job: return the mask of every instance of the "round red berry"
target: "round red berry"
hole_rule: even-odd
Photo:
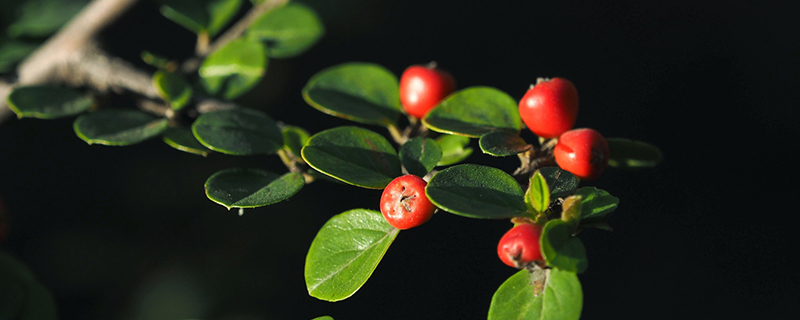
[[[401,76],[399,84],[399,94],[401,103],[408,114],[417,118],[422,118],[442,100],[454,91],[456,85],[453,77],[450,73],[438,68],[432,63],[426,66],[416,65],[408,67]]]
[[[549,80],[541,80],[527,91],[519,103],[519,110],[521,118],[527,127],[536,135],[543,138],[552,138],[557,137],[573,127],[578,113],[578,96],[576,88],[569,80],[561,78],[553,78]]]
[[[561,135],[553,151],[556,163],[561,168],[584,180],[591,180],[596,178],[606,169],[610,156],[610,152],[607,141],[600,133],[595,130],[587,128],[581,128],[568,131]]]
[[[537,261],[544,261],[540,246],[540,241],[542,230],[542,226],[537,224],[527,223],[521,223],[516,225],[511,229],[500,239],[497,250],[498,255],[501,261],[510,266],[521,269]]]
[[[424,223],[430,219],[435,211],[435,207],[425,194],[426,181],[419,177],[414,175],[405,175],[396,178],[386,186],[382,194],[380,204],[381,212],[388,223],[396,228],[404,230],[418,226]]]

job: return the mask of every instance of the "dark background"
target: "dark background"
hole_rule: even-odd
[[[301,100],[300,89],[313,74],[330,65],[351,61],[377,62],[398,75],[409,65],[436,61],[455,76],[461,88],[477,85],[495,86],[518,100],[537,77],[566,77],[576,84],[582,101],[577,127],[593,127],[606,136],[638,139],[661,147],[665,161],[657,168],[632,173],[611,169],[592,184],[620,198],[619,207],[611,220],[614,232],[590,230],[579,235],[586,245],[591,267],[580,276],[584,293],[583,319],[691,319],[724,318],[797,319],[798,279],[796,268],[796,171],[800,34],[791,2],[699,1],[303,1],[317,10],[328,28],[324,39],[307,53],[291,60],[271,60],[265,80],[237,102],[313,132],[350,123],[318,112]],[[129,147],[88,146],[73,134],[70,120],[13,119],[0,126],[0,193],[13,223],[2,249],[24,261],[54,293],[62,319],[308,319],[325,314],[340,319],[481,319],[486,315],[493,292],[514,272],[496,259],[496,242],[511,225],[505,221],[480,221],[442,213],[423,226],[401,233],[371,278],[352,298],[336,303],[322,302],[307,295],[303,278],[304,256],[317,230],[330,216],[352,208],[378,209],[379,192],[317,181],[286,202],[247,211],[242,218],[205,198],[202,185],[207,177],[219,170],[236,166],[263,168],[277,173],[285,170],[276,156],[240,157],[213,154],[205,158],[177,151],[156,140]],[[193,51],[193,35],[159,15],[156,3],[145,1],[103,34],[108,50],[136,63],[140,50],[148,50],[182,60]],[[512,170],[515,159],[493,159],[478,152],[468,160]]]

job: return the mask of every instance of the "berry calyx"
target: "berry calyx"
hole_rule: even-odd
[[[541,225],[530,223],[519,223],[505,233],[498,243],[497,252],[501,261],[510,266],[520,269],[532,266],[537,263],[542,267],[544,264],[544,258],[541,252],[540,244],[540,240],[543,227]]]
[[[438,68],[435,63],[431,63],[426,66],[420,65],[413,65],[407,68],[401,76],[399,84],[399,93],[401,104],[409,115],[418,118],[422,118],[442,100],[454,91],[456,86],[453,76],[448,72]]]
[[[548,80],[540,78],[535,85],[528,90],[520,101],[519,110],[521,118],[528,128],[538,136],[547,139],[557,137],[573,127],[578,113],[578,96],[577,91],[573,83],[566,79],[557,77]]]
[[[399,229],[404,230],[418,226],[428,221],[432,216],[436,208],[428,198],[425,192],[427,182],[417,176],[411,174],[402,176],[396,178],[387,185],[382,194],[380,204],[381,213],[389,224]]]
[[[606,168],[610,157],[610,151],[606,140],[598,131],[588,128],[581,128],[568,131],[561,135],[553,151],[555,160],[559,167],[584,180],[592,180],[597,178]]]

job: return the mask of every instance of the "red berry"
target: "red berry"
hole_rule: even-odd
[[[454,91],[456,86],[455,81],[451,74],[436,67],[434,62],[426,66],[416,65],[408,67],[401,76],[399,84],[399,94],[401,103],[408,114],[417,118],[422,118],[442,100]]]
[[[521,223],[516,225],[511,229],[500,239],[497,250],[498,255],[501,261],[510,266],[521,269],[536,261],[544,261],[540,246],[540,239],[542,231],[542,226],[537,224],[527,223]]]
[[[544,138],[552,138],[557,137],[573,127],[578,113],[578,96],[577,91],[573,83],[566,79],[560,78],[553,78],[549,80],[541,80],[526,92],[519,104],[519,110],[522,120],[531,131],[538,136]]]
[[[414,175],[405,175],[396,178],[386,186],[382,194],[380,204],[381,212],[388,223],[396,228],[404,230],[418,226],[424,223],[430,219],[435,211],[435,207],[425,194],[426,181],[419,177]]]
[[[567,171],[584,180],[591,180],[597,178],[605,169],[609,161],[610,153],[607,141],[600,133],[595,130],[587,128],[569,130],[561,135],[553,151],[556,162],[559,167]]]

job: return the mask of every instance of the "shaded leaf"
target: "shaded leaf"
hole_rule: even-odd
[[[303,147],[307,142],[310,137],[309,133],[305,129],[295,126],[287,125],[282,126],[282,130],[284,141],[284,147],[298,157],[302,156],[301,155],[301,151]]]
[[[7,28],[6,32],[11,38],[24,37],[46,37],[56,32],[85,6],[90,0],[28,0],[23,2],[16,20]]]
[[[429,128],[438,132],[463,135],[471,137],[478,137],[494,131],[504,131],[512,133],[518,133],[521,127],[521,121],[516,101],[506,93],[497,89],[489,87],[471,87],[453,93],[427,114],[422,122]]]
[[[470,143],[470,137],[456,135],[444,134],[437,138],[436,140],[443,152],[442,159],[437,164],[437,166],[446,166],[458,163],[468,158],[472,153],[472,148],[465,147]]]
[[[83,140],[90,144],[99,144],[113,146],[123,146],[135,144],[159,135],[168,128],[168,119],[156,118],[146,113],[136,110],[102,110],[95,112],[89,113],[79,116],[74,122],[73,127],[76,134]]]
[[[426,188],[426,193],[432,202],[438,207],[454,214],[472,218],[497,219],[508,218],[525,214],[527,210],[523,199],[524,193],[515,179],[500,169],[486,166],[471,164],[464,164],[447,168],[439,172],[431,179]]]
[[[545,167],[538,170],[545,179],[550,190],[550,199],[553,200],[570,195],[575,191],[579,184],[579,179],[569,172],[561,169],[555,166],[550,167]]]
[[[644,142],[621,138],[607,138],[610,152],[609,166],[621,168],[627,168],[631,169],[636,168],[652,167],[657,165],[662,161],[663,157],[661,151],[656,147],[650,144]]]
[[[206,32],[211,36],[216,35],[235,15],[238,11],[242,1],[240,0],[162,0],[161,13],[167,18],[197,34],[202,32]]]
[[[170,105],[173,110],[180,110],[192,99],[192,88],[180,74],[160,70],[154,73],[152,80],[153,85],[156,89],[156,91],[161,98]]]
[[[229,209],[234,208],[251,208],[269,205],[285,200],[297,193],[305,184],[303,176],[298,173],[287,173],[281,176],[270,172],[254,169],[242,169],[234,168],[220,171],[209,177],[205,183],[206,194],[209,199]]]
[[[484,153],[499,157],[515,155],[532,149],[532,145],[528,143],[517,134],[503,131],[494,131],[481,136],[479,142],[479,146]]]
[[[71,116],[81,113],[89,109],[93,105],[94,101],[90,96],[84,95],[75,90],[67,88],[50,86],[26,86],[15,88],[9,95],[7,99],[10,108],[19,118],[30,117],[44,119],[52,119]]]
[[[548,266],[568,271],[580,273],[584,272],[588,266],[585,248],[580,239],[572,235],[576,228],[574,224],[566,221],[555,219],[547,222],[542,232],[541,245],[542,253]]]
[[[324,27],[317,14],[308,6],[296,2],[292,2],[266,13],[259,17],[248,29],[248,36],[261,41],[265,41],[268,47],[268,53],[270,57],[283,58],[299,55],[315,44],[324,34]]]
[[[51,293],[23,263],[10,255],[0,251],[0,288],[0,319],[31,320],[54,320],[58,318],[55,301]]]
[[[237,39],[229,43],[206,58],[201,65],[199,70],[202,86],[210,93],[231,100],[247,92],[260,81],[267,68],[266,48],[261,42],[244,39]]]
[[[493,295],[488,316],[488,320],[522,319],[553,320],[575,320],[580,318],[583,304],[583,295],[580,283],[576,274],[571,272],[551,268],[547,273],[547,279],[541,295],[535,295],[533,275],[526,270],[520,270],[503,283]]]
[[[165,143],[178,150],[203,156],[207,156],[211,151],[201,144],[194,136],[190,128],[180,127],[170,127],[163,133],[163,140]]]
[[[8,72],[13,70],[13,68],[16,64],[24,59],[38,47],[38,44],[12,40],[8,41],[4,41],[0,38],[1,43],[0,46],[0,73]]]
[[[401,148],[399,153],[400,161],[409,173],[422,177],[432,170],[442,158],[442,151],[438,144],[433,139],[417,137],[406,142]]]
[[[228,154],[239,155],[271,154],[283,147],[283,135],[275,121],[266,114],[256,110],[245,108],[232,109],[215,111],[203,114],[195,120],[192,126],[192,130],[196,139],[203,145],[212,150]]]

